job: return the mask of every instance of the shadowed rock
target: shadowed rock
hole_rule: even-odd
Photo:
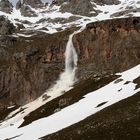
[[[122,3],[118,0],[93,0],[94,2],[100,5],[105,5],[103,4],[111,5],[115,4],[116,5]]]
[[[91,1],[83,0],[66,0],[68,1],[64,0],[60,0],[56,1],[56,4],[61,5],[61,11],[64,12],[69,12],[75,14],[87,16],[92,16],[90,15],[95,16],[98,14],[93,8],[93,5],[89,2]],[[89,13],[92,11],[96,12],[93,14]],[[65,2],[67,3],[64,3]]]
[[[0,11],[6,12],[7,13],[11,13],[13,9],[13,5],[7,0],[1,0],[0,3]]]
[[[0,35],[9,35],[13,33],[15,28],[11,22],[3,16],[0,16]]]
[[[18,9],[22,7],[24,5],[28,5],[34,8],[39,8],[43,6],[44,6],[41,0],[21,0],[23,1],[19,0],[16,5],[17,10]]]
[[[40,8],[44,6],[41,0],[21,0],[23,1],[19,0],[16,5],[16,9],[20,9],[22,15],[26,17],[35,17],[38,15],[35,13],[36,12],[31,9],[33,8]]]

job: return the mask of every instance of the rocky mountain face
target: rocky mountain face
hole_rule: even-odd
[[[114,5],[120,4],[120,1],[118,0],[93,0],[93,2],[95,2],[101,5],[108,4],[106,5],[111,5],[116,4]]]
[[[43,6],[43,4],[41,0],[19,0],[16,5],[17,10],[18,9],[22,7],[24,5],[28,5],[34,8],[41,8],[39,7]]]
[[[76,35],[75,34],[74,41],[75,47],[79,55],[79,65],[82,67],[78,69],[80,70],[82,76],[93,71],[96,72],[94,71],[101,73],[116,73],[120,71],[125,71],[123,70],[128,69],[132,66],[139,64],[140,60],[140,39],[139,41],[140,35],[140,18],[129,18],[127,19],[115,19],[110,21],[106,21],[93,23],[87,25],[86,29],[82,32]],[[84,66],[87,65],[86,67]]]
[[[101,136],[105,140],[132,140],[134,139],[139,140],[140,136],[139,132],[140,104],[139,98],[140,94],[140,4],[139,0],[54,0],[49,4],[42,3],[42,0],[18,0],[15,7],[7,0],[0,0],[0,139],[38,139],[51,140],[56,139],[92,140],[90,139],[100,140]],[[51,123],[51,129],[47,126]],[[37,133],[33,134],[34,130]],[[82,112],[80,109],[83,107]]]
[[[69,12],[73,14],[77,14],[80,15],[78,14],[85,16],[90,16],[95,15],[90,13],[90,12],[94,10],[94,9],[91,3],[89,2],[91,1],[83,0],[77,1],[79,0],[75,1],[76,0],[65,1],[67,0],[63,1],[65,0],[61,1],[63,0],[59,0],[55,2],[57,3],[55,4],[61,5],[61,10],[59,11],[65,12]],[[65,2],[67,3],[64,3]]]
[[[1,62],[0,73],[0,88],[1,94],[0,99],[0,103],[5,105],[10,104],[17,104],[19,105],[24,104],[33,100],[40,96],[43,92],[53,84],[55,80],[59,78],[59,74],[63,71],[64,67],[64,56],[65,48],[69,35],[77,28],[72,28],[72,29],[50,35],[44,34],[34,36],[27,39],[23,37],[18,38],[13,44],[7,45],[6,48],[1,46],[1,57],[0,64]],[[94,77],[94,75],[103,75],[110,74],[118,72],[123,71],[136,65],[140,62],[140,22],[140,18],[129,18],[127,19],[117,19],[99,22],[92,23],[87,25],[86,29],[80,33],[74,36],[73,41],[79,58],[78,65],[77,75],[79,79],[85,79],[90,77]]]
[[[35,99],[43,93],[59,78],[59,74],[64,70],[64,54],[69,35],[80,28],[79,26],[83,26],[83,23],[89,21],[94,17],[93,23],[88,24],[84,30],[73,37],[73,42],[79,57],[77,75],[79,80],[85,79],[88,77],[93,77],[96,75],[105,75],[123,71],[140,63],[140,17],[126,18],[126,17],[136,10],[135,13],[139,12],[139,8],[134,7],[128,8],[127,3],[122,3],[118,0],[98,0],[100,1],[92,0],[56,0],[51,3],[50,6],[45,8],[41,1],[42,0],[28,0],[18,1],[15,9],[8,0],[0,0],[0,6],[2,12],[10,13],[13,9],[13,12],[20,12],[19,17],[15,17],[14,14],[6,14],[7,18],[5,18],[5,15],[0,17],[0,58],[0,104],[6,106],[15,104],[22,105]],[[119,6],[125,5],[123,11],[116,11],[109,13],[109,11],[104,11],[105,6],[110,6],[113,4]],[[105,21],[96,21],[105,16],[111,18],[116,17],[121,15],[125,16],[122,19],[112,19]],[[20,9],[20,11],[16,11],[16,9]],[[40,13],[36,9],[40,9]],[[69,11],[69,15],[65,14]],[[138,4],[137,2],[132,4]]]
[[[60,11],[65,12],[71,12],[69,13],[85,16],[96,16],[101,12],[100,10],[96,10],[96,8],[95,4],[103,5],[105,4],[110,5],[116,4],[116,5],[120,3],[120,1],[116,0],[98,0],[100,1],[96,0],[56,0],[51,4],[55,4],[61,6]],[[93,2],[94,4],[92,4]]]
[[[29,16],[33,17],[37,16],[35,12],[31,9],[31,7],[34,8],[39,8],[43,7],[43,4],[41,0],[21,0],[23,1],[19,0],[16,5],[16,9],[20,9],[22,15],[26,17],[31,17]]]
[[[6,12],[7,13],[11,13],[13,9],[13,5],[7,0],[1,0],[0,3],[0,11]]]

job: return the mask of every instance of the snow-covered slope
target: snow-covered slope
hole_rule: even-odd
[[[83,26],[83,24],[88,23],[92,21],[96,21],[108,19],[117,18],[123,18],[131,16],[140,16],[140,4],[139,0],[120,0],[120,3],[115,5],[116,4],[112,5],[102,4],[94,3],[97,1],[93,0],[95,1],[90,0],[91,4],[93,7],[93,11],[90,11],[89,15],[90,14],[94,14],[91,16],[85,16],[74,14],[70,13],[72,12],[67,12],[67,9],[65,10],[66,12],[62,12],[62,7],[64,4],[66,5],[69,3],[65,3],[59,6],[54,4],[50,4],[41,8],[39,8],[35,9],[30,6],[29,6],[31,10],[32,11],[38,16],[32,17],[26,17],[21,14],[21,10],[14,7],[12,13],[5,13],[1,11],[0,10],[0,15],[4,15],[6,17],[16,26],[18,26],[18,24],[24,24],[22,25],[26,28],[22,30],[37,30],[42,31],[48,33],[54,33],[58,31],[64,30],[73,26]]]
[[[0,125],[0,139],[2,140],[8,138],[12,138],[12,137],[16,140],[23,140],[27,139],[34,140],[47,135],[58,131],[71,125],[76,123],[101,110],[119,101],[129,97],[139,92],[140,88],[135,89],[137,84],[133,82],[134,80],[140,76],[140,65],[137,65],[137,66],[122,73],[116,74],[121,76],[120,77],[109,84],[99,89],[84,96],[84,98],[80,100],[76,103],[71,105],[56,113],[48,117],[43,118],[39,120],[37,120],[28,125],[24,127],[18,128],[21,125],[24,120],[21,119],[21,120],[13,122],[12,124],[5,127],[2,125],[7,122],[6,121]],[[22,112],[17,114],[22,116]],[[29,105],[33,106],[33,103]]]
[[[30,114],[33,111],[50,101],[60,96],[66,92],[71,89],[75,81],[75,71],[77,64],[77,55],[75,50],[73,47],[72,38],[76,31],[70,37],[67,45],[66,54],[66,68],[64,72],[60,76],[60,78],[52,88],[51,88],[39,98],[32,102],[26,105],[21,107],[9,114],[5,120],[0,123],[0,140],[11,138],[18,140],[23,140],[27,139],[34,140],[53,133],[68,127],[74,124],[83,120],[101,110],[133,95],[139,92],[140,88],[136,88],[136,83],[133,81],[140,76],[140,65],[135,66],[135,67],[117,75],[120,75],[120,77],[109,84],[93,92],[87,93],[82,99],[75,103],[48,117],[42,118],[39,120],[37,120],[26,126],[19,128],[24,121],[24,118]],[[115,18],[122,18],[134,16],[139,17],[140,15],[140,4],[139,0],[120,0],[120,3],[112,5],[103,4],[99,4],[95,3],[95,0],[90,0],[91,4],[94,10],[89,12],[92,14],[97,13],[93,16],[84,15],[76,14],[69,12],[61,12],[62,5],[52,5],[50,4],[41,8],[36,9],[29,6],[30,8],[37,16],[31,17],[26,17],[22,15],[20,9],[16,9],[14,6],[12,13],[7,13],[0,11],[0,15],[4,15],[6,17],[16,26],[19,24],[21,24],[25,27],[18,32],[29,30],[40,31],[45,32],[51,34],[59,31],[64,30],[73,26],[76,27],[82,27],[78,32],[82,30],[85,26],[87,24],[91,22],[98,21]],[[24,34],[18,33],[17,36],[25,36]],[[63,3],[63,5],[67,5],[69,3]],[[31,35],[26,35],[26,37]]]

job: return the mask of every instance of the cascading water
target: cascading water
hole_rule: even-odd
[[[78,32],[75,32],[69,36],[69,39],[66,46],[65,55],[65,71],[61,74],[59,79],[55,85],[53,87],[51,92],[47,92],[47,95],[51,96],[53,95],[54,97],[54,95],[58,96],[64,92],[69,91],[67,90],[71,90],[70,89],[74,83],[76,79],[75,74],[75,70],[76,72],[77,66],[78,56],[74,47],[72,39],[74,35],[75,34]]]
[[[12,123],[14,123],[20,121],[19,126],[21,125],[24,120],[22,119],[26,116],[31,112],[35,110],[41,106],[65,93],[67,91],[71,89],[75,81],[76,81],[75,72],[77,68],[78,55],[77,54],[73,44],[72,39],[74,35],[75,34],[81,31],[80,29],[69,36],[69,39],[66,46],[65,57],[65,69],[63,73],[61,74],[59,79],[57,80],[55,85],[54,85],[48,90],[40,97],[34,101],[18,109],[14,111],[8,115],[7,120],[2,123],[1,124],[0,128],[6,127]],[[43,98],[45,94],[48,97],[44,100]],[[23,112],[20,112],[21,108],[22,108]],[[17,113],[18,112],[20,113]]]
[[[78,57],[74,47],[73,44],[72,39],[74,34],[71,34],[69,37],[69,39],[66,47],[65,56],[65,72],[67,72],[72,73],[75,69],[77,66]]]

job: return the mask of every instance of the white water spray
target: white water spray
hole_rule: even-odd
[[[71,89],[73,85],[76,80],[75,71],[76,73],[78,57],[72,41],[73,36],[82,30],[82,27],[81,29],[75,32],[69,36],[69,39],[66,46],[65,57],[65,69],[63,73],[61,74],[59,79],[57,80],[55,85],[44,93],[43,95],[34,101],[28,104],[23,106],[22,109],[25,111],[20,111],[21,109],[21,108],[20,108],[16,110],[9,114],[6,121],[2,122],[0,128],[6,127],[10,125],[11,123],[13,124],[16,122],[20,121],[21,123],[18,124],[17,127],[21,125],[24,120],[24,117],[28,115],[31,112],[35,110],[41,106],[54,99],[60,96]],[[47,98],[44,100],[43,98],[45,94],[48,98]]]
[[[72,72],[74,71],[77,66],[78,57],[75,49],[73,45],[72,39],[74,34],[71,34],[69,37],[69,39],[66,47],[65,56],[65,72],[73,73]]]

